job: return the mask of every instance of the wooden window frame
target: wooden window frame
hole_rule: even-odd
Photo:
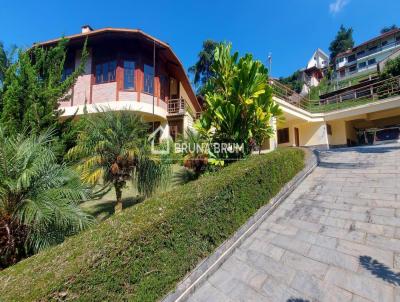
[[[117,74],[116,76],[117,72],[118,63],[117,59],[111,59],[107,60],[103,60],[99,62],[96,62],[95,66],[94,64],[94,84],[98,85],[99,84],[104,84],[109,83],[116,82]],[[104,65],[107,64],[107,75],[108,77],[107,81],[102,80],[101,82],[98,82],[97,73],[97,67],[101,65],[102,71],[102,77],[104,74]],[[110,80],[110,65],[108,64],[112,63],[113,62],[115,63],[114,74],[114,78]]]
[[[149,95],[154,95],[155,97],[155,79],[156,77],[154,67],[150,64],[144,63],[143,66],[143,79],[142,92]],[[150,92],[145,90],[146,72],[146,66],[150,66],[153,71],[153,82],[152,89],[154,91]]]
[[[282,128],[277,130],[277,134],[278,144],[290,143],[290,137],[289,128]]]
[[[122,60],[123,78],[122,82],[122,86],[124,91],[136,91],[137,84],[136,83],[137,80],[136,71],[138,64],[136,59],[130,58],[126,58]],[[133,87],[131,88],[126,88],[125,85],[125,62],[132,62],[134,63],[133,74]]]

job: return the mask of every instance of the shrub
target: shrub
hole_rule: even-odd
[[[253,156],[246,160],[237,162],[214,174],[207,175],[185,185],[174,191],[157,195],[103,222],[91,229],[69,239],[62,244],[24,261],[0,273],[0,296],[7,301],[22,301],[56,299],[62,297],[68,299],[79,299],[83,301],[155,301],[161,298],[176,286],[178,282],[204,258],[210,254],[242,225],[262,206],[267,203],[293,176],[303,168],[304,152],[298,149],[281,149],[265,155]]]
[[[27,136],[19,135],[6,136],[0,127],[0,268],[10,265],[49,246],[61,243],[65,237],[79,232],[90,224],[93,219],[79,207],[79,203],[85,201],[90,195],[88,188],[81,183],[79,175],[65,165],[57,163],[55,153],[53,149],[54,136],[50,130],[38,136],[34,135]]]

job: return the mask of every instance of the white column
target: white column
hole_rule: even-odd
[[[272,118],[270,124],[274,131],[274,135],[273,136],[269,138],[269,144],[270,150],[274,150],[276,149],[278,145],[277,134],[277,123],[276,118]]]
[[[327,131],[327,125],[328,124],[324,123],[323,128],[324,128],[325,140],[326,147],[329,151],[330,148],[329,139]]]
[[[160,140],[162,141],[163,140],[172,138],[170,136],[170,130],[168,122],[167,123],[166,121],[161,123],[162,132],[160,136]]]

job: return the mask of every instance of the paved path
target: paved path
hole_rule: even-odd
[[[321,164],[283,203],[228,259],[188,300],[197,302],[202,301],[289,301],[293,302],[308,301],[400,301],[400,145],[387,145],[349,149],[341,149],[321,154]]]

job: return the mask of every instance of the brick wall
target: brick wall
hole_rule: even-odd
[[[100,84],[93,85],[92,90],[92,103],[94,104],[98,103],[111,102],[116,101],[116,82],[112,82],[108,83]]]
[[[82,75],[78,77],[77,81],[73,89],[73,94],[72,105],[81,105],[85,104],[85,99],[87,103],[90,103],[90,94],[91,76],[92,78],[91,72],[92,58],[90,55],[85,65],[85,69],[83,74]],[[79,52],[76,53],[75,67],[79,66],[80,62],[81,56]]]

